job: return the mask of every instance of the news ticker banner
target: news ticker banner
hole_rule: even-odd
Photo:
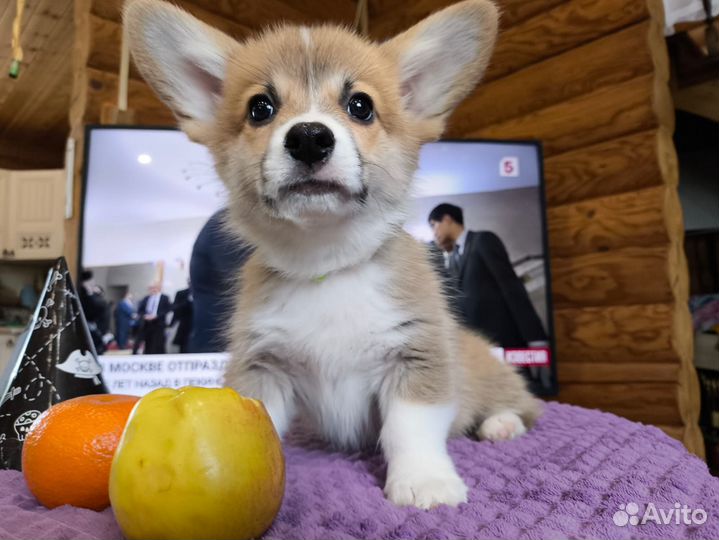
[[[500,352],[498,354],[499,359],[509,364],[520,367],[549,367],[551,360],[551,349],[548,347],[534,347],[530,348],[514,348],[498,349]]]
[[[221,387],[225,370],[229,359],[229,353],[204,353],[200,354],[129,355],[112,354],[100,356],[99,360],[102,367],[103,380],[111,393],[141,396],[155,389],[164,387],[179,388],[184,386]]]
[[[111,393],[141,396],[155,389],[163,387],[178,388],[185,386],[222,387],[223,375],[229,360],[229,353],[203,353],[198,354],[132,355],[122,355],[112,354],[99,357],[103,380]],[[550,350],[547,346],[521,349],[511,349],[493,348],[492,352],[499,360],[518,366],[549,366],[551,357]]]

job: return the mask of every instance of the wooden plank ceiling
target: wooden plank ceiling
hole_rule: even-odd
[[[7,74],[11,59],[11,30],[16,8],[14,0],[0,0],[0,168],[50,168],[63,166],[65,141],[69,131],[68,114],[71,97],[74,0],[26,0],[21,35],[21,40],[24,51],[24,60],[19,79],[11,79]],[[281,20],[301,23],[328,21],[349,24],[353,21],[356,5],[355,0],[312,0],[300,3],[289,0],[184,0],[179,3],[189,10],[238,37],[267,24]],[[119,22],[123,0],[93,0],[92,12],[106,21]],[[119,56],[119,50],[112,53]]]
[[[15,0],[1,0],[0,5],[0,166],[9,168],[50,167],[60,166],[68,127],[67,109],[70,95],[70,61],[72,42],[73,0],[30,0],[26,2],[21,34],[21,41],[24,51],[24,59],[19,78],[14,80],[7,75],[11,60],[11,30],[15,12]]]

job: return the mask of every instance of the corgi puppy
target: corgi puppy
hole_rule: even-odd
[[[402,230],[421,144],[439,137],[452,110],[475,86],[486,67],[497,35],[498,12],[489,0],[466,0],[440,11],[389,41],[376,44],[341,27],[281,25],[239,42],[201,22],[176,7],[157,0],[133,0],[124,10],[133,56],[143,76],[172,110],[190,138],[210,148],[218,174],[229,190],[229,226],[257,249],[242,271],[240,299],[230,330],[232,359],[224,382],[242,394],[262,400],[280,436],[298,414],[313,423],[321,435],[338,447],[349,449],[380,444],[388,465],[384,492],[393,503],[428,508],[441,504],[454,505],[467,501],[467,489],[445,448],[448,436],[472,433],[492,441],[520,436],[538,415],[539,406],[516,371],[492,357],[488,344],[453,320],[425,248]]]

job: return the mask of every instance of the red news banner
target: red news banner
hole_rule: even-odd
[[[551,361],[551,351],[549,347],[531,347],[529,348],[495,348],[493,351],[497,358],[511,365],[524,367],[529,366],[549,366]]]

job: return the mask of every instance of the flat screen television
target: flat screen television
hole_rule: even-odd
[[[526,376],[533,391],[541,396],[556,393],[555,355],[541,145],[533,141],[445,140],[427,144],[422,148],[405,229],[418,240],[428,244],[430,256],[444,284],[448,301],[459,319],[494,342],[497,357],[515,365]],[[208,218],[226,205],[227,193],[213,168],[209,152],[176,129],[92,126],[87,128],[80,258],[80,267],[93,272],[93,284],[102,290],[110,304],[118,302],[130,291],[137,300],[146,294],[147,285],[161,275],[164,292],[170,296],[187,287],[190,257],[195,239]],[[457,252],[437,230],[429,214],[442,204],[461,208],[465,233],[459,239]]]

